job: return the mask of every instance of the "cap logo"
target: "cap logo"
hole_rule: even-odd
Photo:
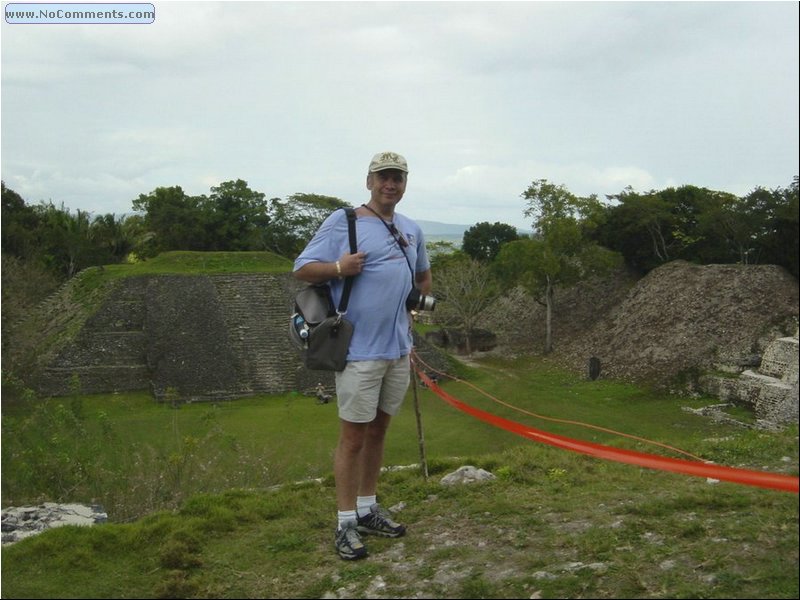
[[[369,169],[370,172],[387,169],[397,169],[408,173],[408,168],[406,160],[403,156],[393,152],[383,152],[375,155],[372,159]]]
[[[386,152],[381,154],[376,162],[383,163],[387,162],[396,163],[401,161],[402,159],[397,153]]]

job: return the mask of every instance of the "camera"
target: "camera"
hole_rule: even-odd
[[[410,311],[414,310],[418,311],[423,310],[430,311],[434,310],[436,303],[435,297],[423,295],[415,286],[407,296],[406,303],[406,308]]]

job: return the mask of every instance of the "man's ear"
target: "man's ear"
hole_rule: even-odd
[[[372,190],[373,184],[374,179],[372,174],[371,173],[367,175],[366,180],[366,188],[370,191]]]

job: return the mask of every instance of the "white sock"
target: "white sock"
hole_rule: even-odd
[[[344,510],[346,511],[338,510],[338,528],[342,530],[342,528],[346,522],[356,522],[357,518],[357,514],[355,510]]]
[[[370,514],[372,506],[377,503],[376,495],[370,496],[357,496],[357,513],[358,517],[363,517]]]

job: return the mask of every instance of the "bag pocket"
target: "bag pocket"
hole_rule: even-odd
[[[339,315],[335,315],[324,320],[310,330],[305,360],[307,368],[317,370],[341,371],[345,368],[348,351],[354,328],[352,323]]]

